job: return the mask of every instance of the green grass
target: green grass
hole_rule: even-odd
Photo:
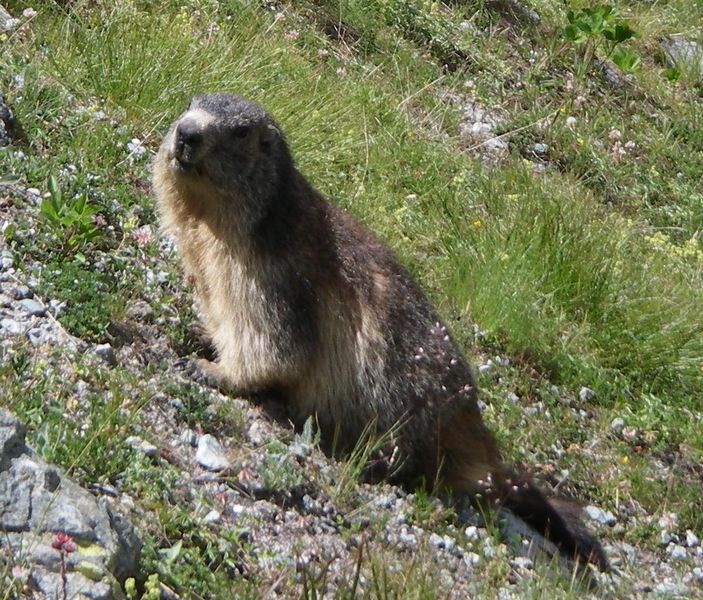
[[[658,38],[676,33],[701,41],[702,2],[612,3],[638,34],[626,44],[641,61],[631,80],[612,86],[592,63],[574,64],[580,50],[563,37],[567,10],[589,6],[584,2],[531,1],[542,22],[512,28],[481,1],[443,4],[416,0],[319,0],[308,3],[279,3],[274,10],[243,2],[145,0],[126,2],[37,3],[38,14],[26,28],[1,38],[0,81],[25,134],[14,149],[0,150],[0,181],[8,175],[45,193],[49,176],[56,176],[65,201],[84,195],[100,218],[97,235],[81,241],[78,256],[36,207],[26,206],[4,236],[26,269],[36,278],[40,296],[67,303],[58,320],[69,332],[93,343],[110,339],[109,325],[121,322],[131,301],[145,298],[155,308],[157,323],[176,346],[188,346],[186,330],[193,317],[173,259],[164,267],[157,242],[135,243],[137,229],[157,222],[148,188],[148,157],[130,157],[126,143],[137,137],[154,153],[164,132],[195,92],[229,90],[260,102],[281,122],[302,172],[324,193],[360,219],[396,250],[448,318],[456,337],[475,355],[509,355],[513,365],[481,379],[488,418],[511,459],[544,466],[550,459],[571,472],[566,487],[580,500],[614,507],[631,499],[652,513],[677,511],[682,527],[701,528],[700,476],[695,468],[703,456],[701,390],[703,386],[703,176],[703,105],[700,72],[681,64],[672,78],[659,52]],[[82,481],[114,481],[132,459],[124,442],[146,399],[131,399],[106,375],[95,374],[83,407],[56,370],[49,376],[22,350],[0,370],[1,400],[29,423],[33,442],[47,458],[73,468]],[[144,568],[183,593],[197,579],[193,597],[224,597],[237,545],[216,551],[217,539],[163,498],[172,482],[142,463],[127,470],[124,485],[159,518],[141,525],[149,535]],[[467,95],[506,117],[495,132],[510,142],[509,158],[486,168],[458,132]],[[436,589],[426,565],[410,561],[407,580],[382,567],[383,551],[375,550],[362,567],[382,598],[411,586],[419,599]],[[165,391],[186,403],[186,424],[238,438],[244,423],[242,414],[207,410],[208,398],[175,384]],[[526,423],[522,408],[504,401],[506,390],[517,390],[524,404],[542,402],[550,417]],[[332,492],[348,498],[361,467],[353,456]],[[169,560],[165,553],[180,530],[194,533],[185,560]],[[581,385],[597,392],[585,407],[592,417],[575,419],[574,402]],[[278,473],[273,453],[272,487],[285,487],[300,475],[287,464]],[[656,549],[657,529],[640,526],[625,538]],[[637,432],[631,441],[608,429],[615,416]],[[582,457],[579,450],[593,441],[603,460]],[[323,587],[324,573],[309,573],[308,592]],[[497,562],[488,581],[505,582],[508,570]],[[529,597],[539,597],[541,572],[523,591]],[[533,152],[535,142],[548,145],[546,160]],[[7,9],[18,15],[25,6],[10,1]],[[284,588],[291,593],[301,581],[286,580]],[[116,380],[131,389],[126,372]],[[245,593],[265,584],[253,579]],[[659,464],[675,465],[660,477]],[[550,447],[564,450],[557,461]],[[146,471],[151,487],[139,483]],[[561,398],[548,390],[558,384]]]

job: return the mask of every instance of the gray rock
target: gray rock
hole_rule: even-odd
[[[8,106],[4,102],[4,98],[0,92],[0,147],[4,147],[9,146],[12,142],[11,135],[10,135],[12,127],[12,114]],[[2,13],[0,7],[0,20],[2,20]],[[4,25],[0,24],[0,29],[4,29]]]
[[[0,270],[7,270],[13,267],[14,263],[14,258],[12,253],[8,249],[3,249],[0,253]]]
[[[610,426],[611,430],[615,431],[619,431],[624,427],[625,423],[623,419],[621,418],[616,418],[611,421]]]
[[[690,597],[688,593],[689,590],[686,587],[671,581],[665,581],[658,584],[654,587],[654,592],[657,597],[680,597],[685,598]]]
[[[15,287],[13,291],[13,296],[15,300],[21,300],[29,298],[32,298],[34,294],[32,290],[28,287],[24,285],[20,285]]]
[[[8,335],[16,336],[21,334],[23,330],[21,323],[11,318],[3,318],[0,322],[0,334],[4,333]]]
[[[66,574],[66,598],[73,597],[90,600],[110,600],[114,598],[124,598],[113,593],[111,582],[93,581],[87,578],[80,573],[70,572]],[[30,585],[44,594],[49,598],[64,598],[63,585],[60,579],[51,571],[39,568],[34,570],[30,578]]]
[[[549,146],[547,144],[541,143],[536,143],[533,147],[533,151],[536,155],[541,156],[543,156],[547,154],[549,150]]]
[[[433,532],[429,537],[428,541],[430,545],[440,549],[444,548],[445,546],[444,538],[441,536]]]
[[[513,392],[510,392],[507,396],[507,400],[512,404],[517,404],[521,401],[520,400],[519,396]]]
[[[203,519],[203,523],[207,525],[215,524],[221,521],[222,514],[218,511],[213,509],[207,513]]]
[[[479,564],[481,560],[480,555],[474,552],[469,552],[464,555],[464,560],[467,565],[471,567],[475,566]]]
[[[127,308],[125,312],[126,316],[141,321],[145,321],[150,320],[153,316],[153,310],[148,302],[142,300],[138,300],[131,303]]]
[[[700,542],[698,536],[692,531],[687,529],[686,534],[686,545],[689,547],[694,547],[699,546]]]
[[[584,386],[580,389],[579,394],[579,398],[581,402],[587,402],[591,400],[595,396],[595,392],[589,388]]]
[[[490,560],[496,557],[497,553],[492,541],[491,538],[486,538],[483,542],[482,553],[484,557]]]
[[[30,342],[35,346],[40,346],[48,342],[48,338],[47,331],[41,327],[34,327],[27,331],[26,335]]]
[[[12,458],[15,450],[19,447],[23,447],[26,433],[26,429],[23,424],[7,411],[0,408],[0,457],[7,457]],[[0,471],[6,468],[4,464],[0,462]]]
[[[683,69],[695,70],[699,75],[703,75],[703,47],[695,41],[690,41],[680,36],[671,36],[673,37],[663,39],[660,43],[665,56],[667,66]]]
[[[686,549],[682,546],[675,544],[670,544],[667,549],[667,552],[673,560],[684,560],[688,558],[688,553]]]
[[[198,443],[198,437],[195,431],[188,428],[181,433],[179,437],[180,442],[184,445],[192,447],[196,447]]]
[[[692,571],[692,574],[697,583],[702,584],[703,584],[703,568],[699,567],[695,567]]]
[[[531,570],[533,567],[533,561],[528,557],[516,557],[510,561],[511,566],[517,569],[522,570]]]
[[[137,436],[129,436],[125,441],[129,446],[148,457],[154,458],[159,456],[159,448],[153,444]]]
[[[301,461],[308,457],[312,452],[312,447],[308,444],[301,441],[295,440],[289,447],[289,451],[292,456],[297,459]]]
[[[256,419],[247,430],[247,436],[250,443],[255,446],[259,446],[263,445],[267,438],[269,433],[265,425],[260,421]]]
[[[220,443],[211,434],[206,434],[200,437],[196,454],[196,461],[203,467],[209,470],[216,471],[227,469],[230,465],[229,461],[224,453]]]
[[[678,541],[678,536],[669,532],[663,529],[660,533],[660,538],[659,545],[662,547],[666,547],[670,544]]]
[[[20,22],[18,18],[13,18],[0,4],[0,32],[6,32],[10,31],[18,26]],[[0,94],[0,101],[2,101],[2,97]]]
[[[104,344],[95,344],[94,349],[95,354],[99,357],[106,363],[110,366],[117,366],[117,359],[113,349],[110,344],[106,343]]]
[[[65,307],[65,302],[53,299],[49,301],[49,307],[53,314],[57,316],[62,312]]]
[[[474,526],[470,526],[465,529],[465,536],[470,540],[478,540],[480,537],[479,531],[478,527]]]
[[[595,521],[600,524],[610,526],[614,525],[617,521],[617,519],[612,512],[603,510],[595,506],[589,505],[584,509],[587,515],[591,520]]]
[[[64,597],[61,569],[62,551],[51,546],[58,541],[58,534],[70,536],[74,549],[63,554],[67,571],[65,596],[71,598],[81,597],[97,600],[115,600],[124,598],[119,585],[127,577],[136,575],[141,545],[131,526],[112,510],[104,500],[99,500],[66,477],[59,469],[44,462],[24,443],[24,427],[9,413],[0,409],[0,530],[4,532],[0,539],[0,553],[9,556],[23,556],[22,567],[28,570],[27,581],[30,588],[48,598]]]
[[[413,533],[409,532],[406,526],[403,526],[398,534],[398,538],[401,543],[409,548],[414,549],[417,545],[417,537]]]
[[[33,316],[43,316],[46,312],[46,308],[34,299],[32,298],[25,298],[19,301],[21,307],[28,312]]]

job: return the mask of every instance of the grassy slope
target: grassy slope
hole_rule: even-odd
[[[485,333],[476,344],[476,356],[509,355],[513,363],[482,378],[489,418],[512,458],[529,462],[548,476],[555,466],[571,471],[564,486],[582,500],[609,507],[636,501],[655,517],[662,510],[678,512],[681,528],[703,529],[699,465],[703,452],[701,393],[703,386],[703,255],[698,237],[703,222],[701,73],[682,65],[674,83],[667,78],[657,50],[659,36],[679,32],[700,40],[701,3],[618,3],[621,13],[640,35],[628,44],[642,61],[632,80],[613,86],[561,34],[566,18],[560,2],[533,2],[543,22],[512,28],[479,3],[434,4],[401,0],[330,0],[265,8],[193,0],[188,2],[73,3],[71,11],[47,2],[28,26],[5,41],[9,51],[0,56],[4,89],[26,133],[25,159],[0,152],[0,176],[12,175],[44,191],[47,177],[72,164],[77,172],[60,177],[65,198],[84,191],[108,224],[90,242],[78,236],[59,253],[51,231],[39,230],[35,240],[5,232],[26,263],[48,262],[40,277],[47,296],[70,300],[63,325],[89,340],[103,340],[107,323],[121,317],[127,300],[141,297],[146,282],[138,253],[157,253],[154,245],[125,258],[114,251],[138,226],[155,222],[151,201],[145,193],[146,163],[127,159],[125,144],[134,136],[155,150],[162,132],[195,92],[226,89],[263,102],[284,127],[301,168],[322,191],[358,216],[398,251],[449,317],[457,336],[469,345],[474,339],[472,323]],[[498,130],[511,142],[511,157],[487,171],[458,133],[460,99],[469,94],[507,117]],[[83,477],[112,479],[124,466],[120,444],[89,454],[58,452],[63,429],[43,433],[56,439],[46,453],[67,465],[90,456]],[[507,390],[516,391],[524,408],[542,402],[548,416],[524,426],[524,411],[503,400]],[[655,526],[622,532],[624,539],[656,546]],[[534,175],[536,142],[548,144],[546,173]],[[614,129],[635,146],[616,159]],[[624,418],[628,440],[608,427],[614,417]],[[585,405],[574,400],[581,385],[597,392]],[[6,402],[29,411],[32,399],[17,400],[7,391]],[[660,464],[681,465],[661,476]],[[107,271],[94,270],[97,259],[107,262]],[[590,418],[574,418],[576,404]],[[57,394],[57,407],[71,397]],[[446,60],[459,68],[441,69]],[[99,108],[108,119],[93,118]]]

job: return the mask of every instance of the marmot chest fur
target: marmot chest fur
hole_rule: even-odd
[[[241,392],[277,391],[299,419],[314,415],[324,433],[350,449],[371,423],[380,434],[392,430],[397,458],[392,477],[404,481],[423,481],[459,495],[481,494],[489,502],[510,509],[556,543],[566,556],[607,566],[599,544],[590,537],[581,523],[556,507],[532,484],[503,465],[493,437],[482,422],[473,374],[438,314],[392,252],[346,214],[321,196],[296,169],[280,128],[261,106],[228,93],[196,97],[167,133],[155,161],[154,185],[164,228],[174,232],[188,278],[194,282],[205,326],[217,352],[217,361],[204,366],[211,375]]]

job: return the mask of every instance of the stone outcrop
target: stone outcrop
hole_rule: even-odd
[[[121,586],[125,579],[136,574],[141,545],[130,524],[125,521],[102,500],[96,498],[66,477],[61,470],[43,461],[25,442],[25,430],[22,424],[7,411],[0,409],[0,574],[6,573],[3,588],[16,585],[51,598],[79,598],[95,600],[116,600],[124,598]]]

